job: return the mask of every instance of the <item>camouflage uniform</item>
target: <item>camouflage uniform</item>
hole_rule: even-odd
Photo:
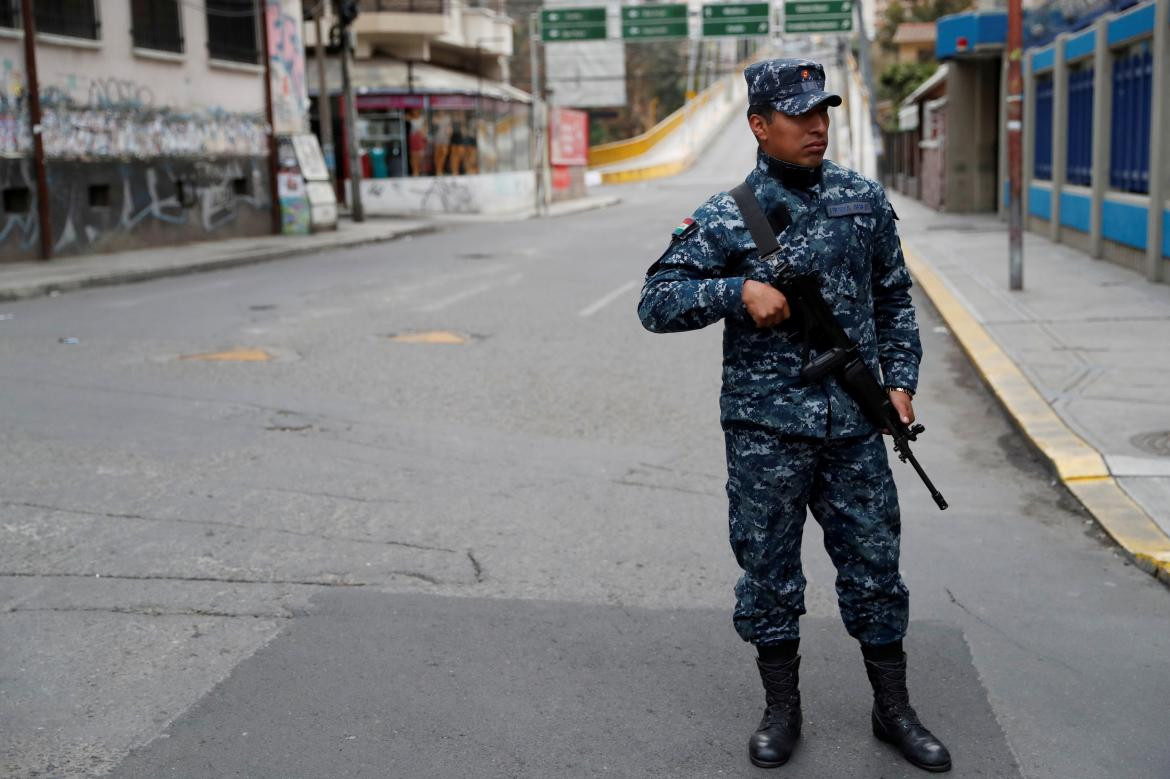
[[[694,330],[724,319],[721,419],[726,441],[731,544],[744,573],[736,587],[735,628],[744,639],[760,645],[797,637],[804,606],[799,544],[807,506],[824,529],[826,548],[838,572],[836,585],[843,619],[850,634],[865,644],[886,644],[905,635],[909,597],[898,571],[900,524],[898,503],[882,437],[833,377],[815,385],[803,382],[799,373],[808,353],[802,331],[791,320],[776,328],[757,328],[740,297],[745,279],[774,282],[778,263],[820,275],[823,294],[850,338],[858,343],[864,359],[888,387],[916,388],[921,347],[893,210],[879,184],[825,160],[820,182],[807,190],[785,189],[775,171],[778,162],[761,153],[748,181],[766,215],[787,209],[793,223],[778,238],[783,249],[776,264],[762,264],[737,206],[726,191],[711,197],[676,233],[665,253],[648,271],[639,306],[641,322],[653,333]],[[807,62],[816,83],[825,84],[820,66]],[[763,71],[757,80],[775,76]]]

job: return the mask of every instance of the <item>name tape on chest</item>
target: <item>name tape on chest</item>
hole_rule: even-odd
[[[843,203],[827,205],[826,212],[829,217],[838,217],[868,214],[873,214],[872,203],[864,201],[856,201]]]

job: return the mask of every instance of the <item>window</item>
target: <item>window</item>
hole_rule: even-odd
[[[255,0],[205,0],[205,5],[207,20],[209,54],[212,58],[238,62],[255,64],[260,62],[259,40]]]
[[[17,0],[0,0],[0,27],[11,28],[16,28],[20,26],[20,22],[18,10]]]
[[[16,188],[5,188],[2,193],[3,207],[4,212],[9,213],[29,213],[31,208],[31,191],[27,188],[20,187]]]
[[[1035,84],[1035,128],[1034,151],[1034,178],[1044,180],[1051,180],[1052,174],[1053,89],[1053,76],[1049,75],[1037,77]]]
[[[1091,184],[1092,158],[1093,90],[1094,70],[1090,61],[1070,66],[1068,77],[1068,129],[1066,179],[1068,183],[1087,186]]]
[[[111,188],[109,184],[91,184],[88,188],[88,202],[90,207],[99,208],[106,208],[110,207],[111,199]]]
[[[37,32],[42,33],[97,40],[99,36],[99,26],[94,0],[37,0],[34,4],[34,19]]]
[[[134,47],[173,52],[183,52],[183,39],[181,31],[181,17],[180,0],[131,0],[132,24],[132,35]]]
[[[1153,73],[1151,42],[1147,39],[1125,50],[1115,52],[1112,75],[1113,87],[1110,157],[1110,186],[1119,190],[1138,193],[1149,193],[1149,167],[1151,104]]]

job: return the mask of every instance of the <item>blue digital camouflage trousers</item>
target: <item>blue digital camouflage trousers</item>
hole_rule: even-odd
[[[804,592],[806,581],[801,567],[800,549],[807,507],[823,529],[826,549],[837,571],[836,586],[840,611],[848,633],[864,644],[883,644],[903,638],[908,622],[908,592],[899,573],[900,513],[884,442],[878,432],[856,437],[829,439],[785,436],[762,428],[730,426],[725,430],[727,458],[730,538],[735,557],[744,572],[736,586],[735,628],[744,640],[760,645],[799,637],[798,618],[805,613]]]

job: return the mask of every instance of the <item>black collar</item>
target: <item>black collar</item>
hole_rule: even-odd
[[[758,153],[760,159],[764,164],[768,173],[779,181],[784,188],[791,190],[808,190],[820,183],[822,179],[822,170],[823,166],[809,167],[799,165],[774,158],[768,155],[761,149]]]

